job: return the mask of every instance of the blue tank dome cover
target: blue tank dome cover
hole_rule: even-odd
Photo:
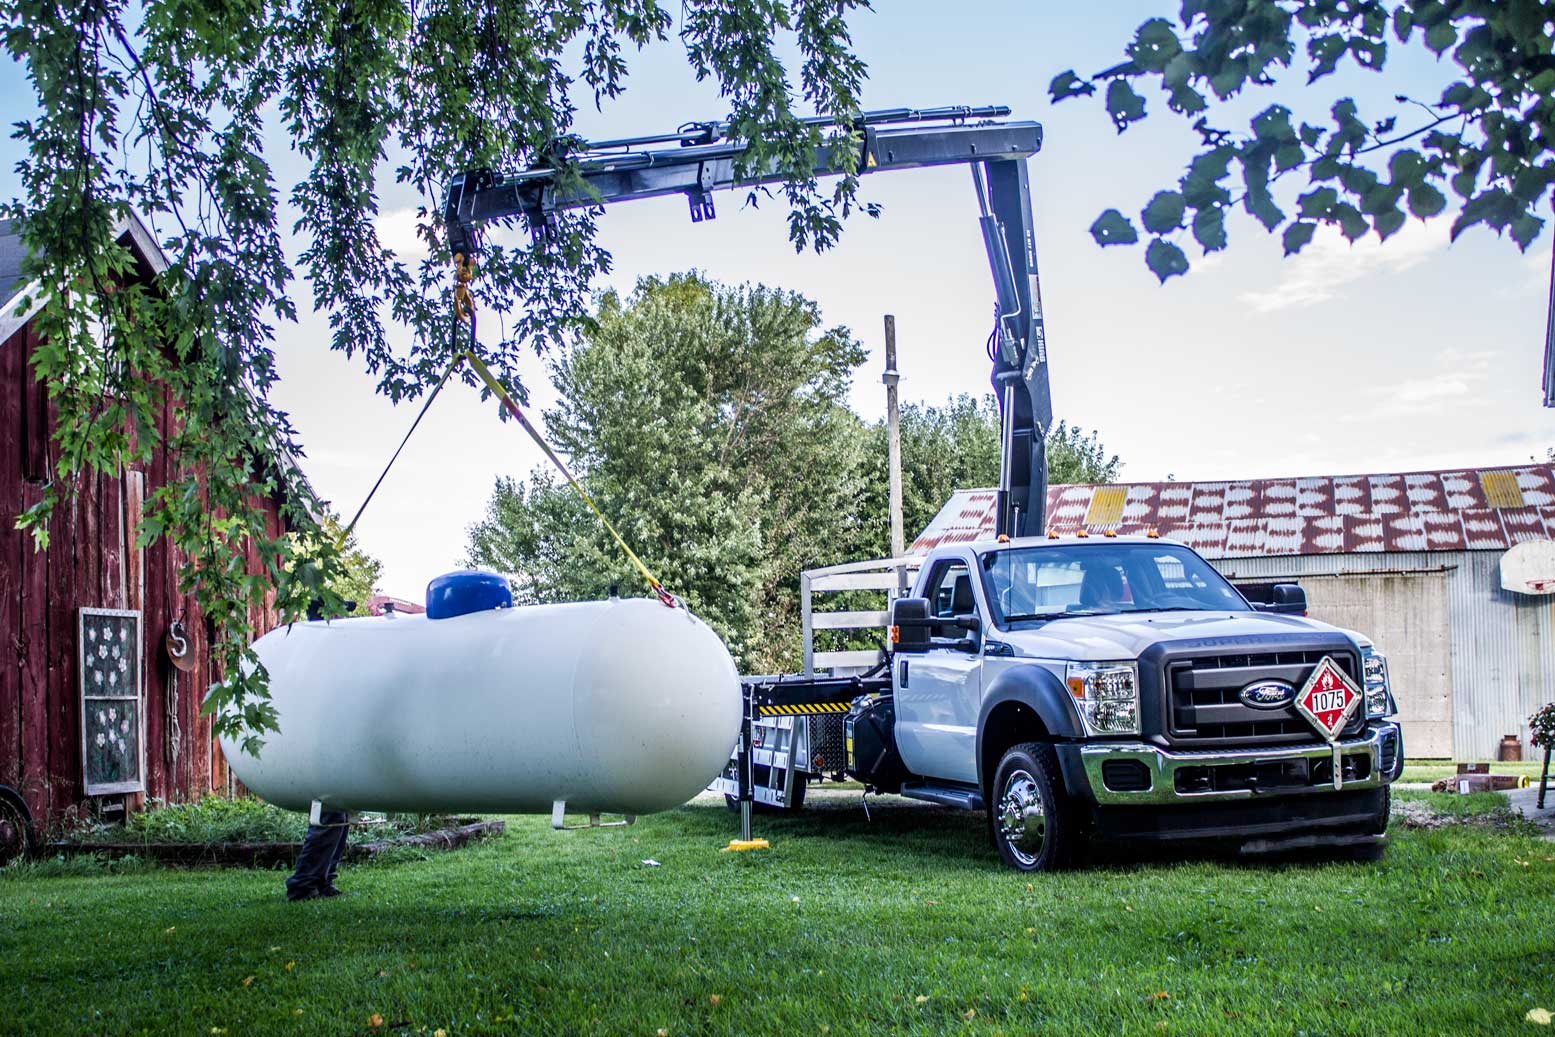
[[[429,582],[426,592],[426,614],[430,620],[439,620],[491,609],[513,607],[512,595],[506,578],[497,573],[477,571],[457,571],[438,576]]]

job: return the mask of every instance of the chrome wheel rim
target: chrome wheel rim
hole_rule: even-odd
[[[999,798],[997,819],[1001,837],[1013,857],[1025,867],[1033,867],[1041,853],[1045,839],[1046,817],[1039,787],[1034,777],[1025,769],[1016,769],[1006,778]]]

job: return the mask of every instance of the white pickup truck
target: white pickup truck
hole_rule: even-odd
[[[757,678],[747,685],[755,716],[846,708],[843,752],[821,762],[816,744],[756,745],[754,760],[799,771],[799,784],[780,789],[778,804],[795,810],[802,801],[805,772],[841,772],[875,790],[987,812],[990,836],[1004,862],[1022,871],[1047,870],[1072,862],[1088,840],[1206,840],[1266,849],[1321,845],[1380,846],[1389,813],[1389,784],[1402,772],[1404,753],[1384,657],[1362,636],[1306,618],[1305,595],[1297,585],[1275,585],[1270,601],[1253,605],[1202,558],[1183,545],[1151,537],[1090,536],[975,543],[937,549],[924,561],[912,593],[891,602],[889,672],[850,678]],[[732,766],[719,786],[737,798],[739,770]]]

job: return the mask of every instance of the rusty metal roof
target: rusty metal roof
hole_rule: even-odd
[[[376,594],[367,601],[368,613],[373,616],[382,616],[385,612],[385,606],[392,605],[395,612],[402,614],[422,614],[426,611],[423,604],[418,603],[382,594]]]
[[[1209,558],[1420,551],[1502,550],[1525,540],[1555,539],[1555,464],[1531,464],[1523,466],[1406,473],[1198,482],[1134,483],[1050,486],[1047,507],[1049,529],[1064,534],[1080,531],[1140,534],[1152,531],[1187,544]],[[913,543],[908,553],[924,553],[938,546],[994,537],[994,490],[959,490]]]

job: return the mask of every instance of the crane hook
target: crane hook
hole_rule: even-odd
[[[454,255],[454,263],[456,270],[456,284],[454,294],[454,308],[456,319],[462,321],[471,319],[475,306],[473,297],[468,287],[476,272],[473,258],[461,252]]]

